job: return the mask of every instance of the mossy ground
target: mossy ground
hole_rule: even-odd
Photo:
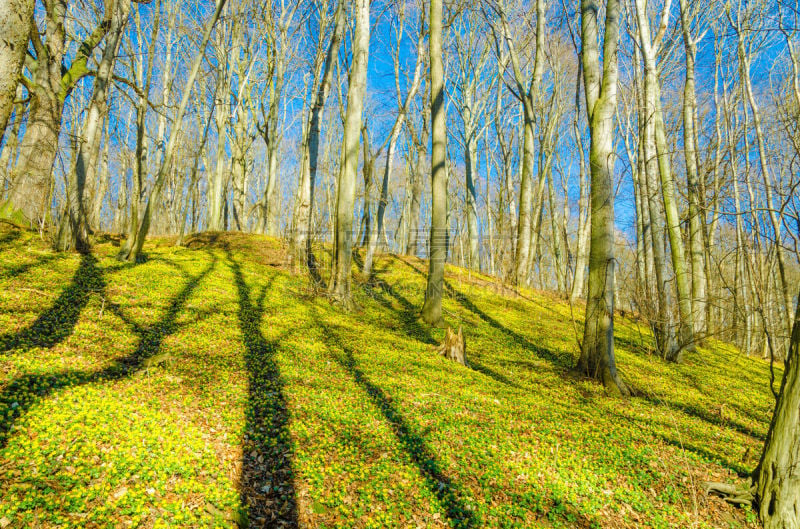
[[[753,516],[702,494],[702,480],[736,480],[755,465],[770,417],[769,366],[721,344],[689,354],[684,365],[669,365],[647,354],[647,327],[619,317],[617,327],[617,359],[624,378],[641,396],[623,400],[608,398],[597,384],[568,375],[578,349],[569,305],[539,292],[508,293],[487,277],[448,267],[445,306],[448,324],[464,326],[470,368],[446,362],[432,351],[445,330],[427,328],[415,317],[423,297],[425,263],[417,258],[385,256],[377,260],[375,282],[354,286],[357,310],[347,313],[311,291],[307,277],[289,273],[280,242],[255,236],[227,235],[195,238],[188,248],[176,248],[163,239],[148,243],[146,261],[135,265],[116,262],[114,241],[97,242],[91,256],[52,253],[36,235],[0,224],[0,527],[15,527],[336,527],[745,527]],[[145,359],[164,352],[169,361],[145,369]]]

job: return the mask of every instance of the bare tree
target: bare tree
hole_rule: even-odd
[[[194,83],[196,79],[209,41],[214,27],[227,0],[217,0],[216,8],[210,19],[206,28],[198,51],[193,61],[180,103],[177,110],[174,121],[175,125],[172,129],[165,150],[164,158],[161,162],[149,194],[141,221],[134,217],[129,220],[135,225],[135,229],[131,230],[133,237],[121,250],[118,259],[129,261],[136,261],[142,249],[150,227],[152,212],[159,198],[160,193],[172,163],[178,138],[180,134],[180,124],[185,113]]]
[[[0,142],[2,139],[12,110],[26,51],[31,25],[29,21],[32,20],[35,4],[35,0],[7,0],[0,4],[0,55]]]
[[[413,77],[405,97],[399,106],[398,113],[389,135],[381,184],[380,195],[376,217],[376,227],[370,233],[367,252],[364,261],[362,272],[367,278],[371,275],[374,256],[378,244],[378,240],[385,227],[385,215],[389,200],[388,194],[389,180],[392,171],[398,140],[413,100],[421,84],[421,76],[424,59],[424,48],[425,34],[423,30],[424,22],[424,9],[420,8],[419,33],[416,51],[416,59]],[[400,62],[399,51],[403,33],[401,20],[401,28],[398,32],[396,51],[393,56],[398,103],[400,100]],[[379,159],[383,152],[383,145],[376,154],[375,158]]]
[[[353,211],[355,199],[355,185],[359,154],[359,144],[366,85],[369,52],[370,30],[369,0],[356,0],[355,9],[355,29],[352,46],[353,54],[347,97],[347,108],[345,117],[340,169],[337,188],[336,207],[336,221],[334,233],[334,251],[329,290],[332,296],[344,305],[349,306],[351,302],[351,255],[353,244]]]
[[[535,162],[534,144],[535,140],[536,112],[544,66],[544,48],[546,4],[545,0],[536,0],[536,43],[532,76],[529,81],[524,74],[520,56],[511,34],[504,4],[498,3],[493,5],[500,20],[500,31],[508,51],[516,88],[512,92],[522,105],[523,116],[521,180],[519,195],[519,212],[517,226],[514,282],[523,285],[529,273],[531,231],[532,227],[531,214],[533,199],[532,181]]]
[[[334,63],[337,59],[345,22],[345,0],[338,0],[332,19],[333,30],[327,48],[323,47],[324,28],[330,23],[323,14],[319,40],[315,57],[314,80],[319,79],[308,116],[308,121],[304,130],[301,146],[301,176],[293,219],[294,225],[294,244],[297,252],[304,254],[306,263],[310,270],[314,271],[316,267],[311,246],[311,235],[313,220],[314,193],[318,169],[319,148],[322,124],[322,113],[329,94],[334,72]]]
[[[686,268],[684,246],[682,237],[675,193],[674,177],[671,169],[661,102],[661,90],[656,62],[656,58],[668,26],[671,1],[666,0],[663,5],[658,29],[655,36],[651,38],[647,6],[645,0],[636,0],[636,9],[641,53],[644,65],[644,96],[645,128],[651,128],[655,146],[655,153],[660,181],[673,267],[677,287],[680,316],[680,334],[681,342],[678,347],[671,348],[664,352],[665,358],[674,361],[680,361],[683,348],[693,347],[694,331],[689,281],[690,277]],[[649,152],[646,158],[650,158]]]
[[[116,0],[106,5],[106,9],[113,10],[110,14],[110,24],[103,53],[95,75],[93,92],[88,108],[82,133],[78,140],[78,151],[68,178],[66,210],[62,216],[56,242],[57,248],[62,251],[74,248],[80,251],[86,251],[89,245],[88,236],[90,230],[86,191],[87,182],[93,183],[96,177],[98,160],[102,135],[102,124],[108,113],[108,99],[114,67],[122,34],[129,19],[131,5],[129,0]]]
[[[604,27],[602,73],[600,67],[598,16],[600,6],[598,0],[581,0],[581,57],[584,75],[584,90],[591,138],[590,153],[591,187],[591,240],[589,260],[589,280],[585,324],[581,355],[578,365],[579,371],[602,382],[610,392],[624,395],[630,393],[617,372],[614,353],[614,216],[613,173],[614,159],[612,151],[617,94],[618,70],[617,59],[620,22],[620,6],[618,0],[607,0]]]
[[[58,142],[65,100],[71,93],[80,79],[90,74],[88,63],[93,51],[101,42],[110,28],[113,9],[106,10],[103,18],[82,42],[72,60],[65,64],[67,45],[65,18],[67,10],[67,0],[44,0],[45,29],[43,41],[34,20],[30,19],[30,39],[35,56],[28,56],[26,68],[32,73],[31,77],[22,76],[20,80],[25,86],[31,99],[27,126],[20,145],[20,157],[12,174],[12,185],[6,202],[0,209],[0,216],[13,217],[36,226],[42,226],[48,218],[52,177],[51,171],[58,151]]]
[[[431,104],[432,141],[431,162],[431,196],[432,194],[429,263],[425,299],[421,314],[422,319],[429,324],[437,324],[442,318],[442,298],[444,283],[444,268],[447,255],[447,175],[446,160],[447,136],[444,100],[444,72],[442,54],[442,25],[443,9],[442,0],[430,0],[429,31],[430,100]]]

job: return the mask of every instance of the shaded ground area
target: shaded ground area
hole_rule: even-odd
[[[576,349],[569,307],[543,294],[504,290],[487,277],[448,267],[445,306],[448,323],[465,329],[469,368],[448,363],[432,352],[445,330],[425,326],[415,317],[423,297],[425,263],[413,257],[379,257],[373,282],[355,287],[357,311],[347,314],[311,293],[307,279],[288,270],[285,250],[278,241],[254,236],[206,234],[188,239],[188,248],[174,248],[167,239],[147,244],[147,260],[134,266],[115,262],[113,242],[102,242],[87,256],[53,254],[33,235],[0,225],[0,523],[7,527],[619,527],[746,527],[747,514],[701,494],[701,480],[731,481],[754,466],[767,427],[771,403],[768,366],[722,345],[690,354],[685,365],[671,366],[645,354],[647,335],[632,322],[622,319],[618,330],[619,364],[623,375],[643,396],[627,400],[606,399],[598,385],[565,377]]]

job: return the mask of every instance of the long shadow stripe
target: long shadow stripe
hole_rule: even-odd
[[[344,353],[344,358],[336,354],[331,355],[337,363],[343,367],[359,386],[363,388],[372,402],[379,410],[389,424],[395,436],[425,480],[427,486],[435,495],[445,510],[451,526],[455,528],[470,528],[480,526],[474,515],[463,501],[456,485],[444,473],[435,455],[426,444],[423,438],[415,432],[382,389],[370,381],[356,363],[352,350],[344,344],[334,330],[323,322],[314,311],[314,321],[323,331],[324,335],[334,342],[334,345]]]
[[[293,469],[292,465],[293,453],[289,428],[289,412],[283,388],[283,383],[275,356],[278,344],[285,336],[268,341],[260,330],[264,314],[264,299],[267,291],[271,286],[275,276],[263,287],[257,299],[253,300],[240,266],[234,259],[230,251],[226,250],[230,268],[233,272],[239,300],[238,321],[245,348],[245,362],[248,373],[248,400],[246,408],[246,433],[243,442],[243,456],[240,489],[240,498],[242,505],[247,511],[247,526],[251,528],[286,528],[297,527],[298,521]]]
[[[157,353],[165,337],[177,331],[179,327],[176,322],[178,315],[202,279],[212,271],[216,264],[216,258],[212,256],[212,262],[204,271],[192,278],[172,300],[164,316],[155,325],[135,330],[140,337],[137,349],[130,354],[118,359],[105,368],[96,371],[78,370],[66,370],[51,374],[25,374],[10,381],[0,393],[0,449],[5,447],[15,424],[31,406],[58,390],[96,382],[120,380],[139,370],[145,360]],[[93,263],[97,262],[93,258],[87,261],[88,273],[93,279],[91,285],[104,285],[102,275]]]

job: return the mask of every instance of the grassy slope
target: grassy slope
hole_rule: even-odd
[[[93,257],[52,254],[34,235],[0,227],[0,524],[16,527],[229,527],[247,518],[254,527],[743,527],[750,515],[703,496],[701,480],[733,480],[755,464],[771,410],[768,366],[722,346],[688,355],[686,365],[671,366],[641,352],[645,327],[626,320],[618,323],[618,361],[625,379],[644,396],[626,400],[608,399],[597,385],[566,376],[576,350],[569,306],[540,294],[507,295],[485,278],[448,268],[447,319],[464,326],[471,368],[448,363],[431,352],[444,331],[422,327],[414,316],[424,290],[424,261],[391,255],[377,260],[377,283],[356,289],[360,311],[348,315],[309,293],[306,280],[286,272],[278,242],[229,234],[212,243],[198,239],[188,250],[157,241],[147,247],[148,261],[134,266],[115,262],[112,243],[97,244]],[[172,362],[145,370],[142,359],[167,351]]]

